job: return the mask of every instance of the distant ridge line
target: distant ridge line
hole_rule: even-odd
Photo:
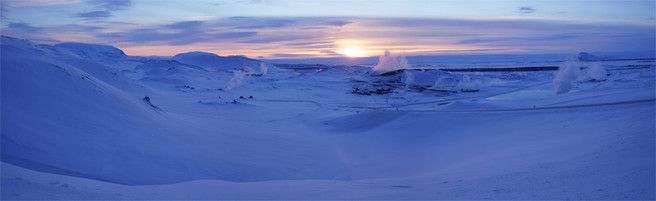
[[[619,105],[634,104],[656,102],[656,99],[642,99],[644,100],[623,101],[602,103],[590,104],[571,105],[559,106],[537,107],[519,108],[497,109],[468,110],[397,110],[404,112],[426,112],[447,113],[461,113],[484,112],[500,112],[523,111],[529,111],[544,110],[563,109],[578,108],[593,107],[604,106]]]
[[[519,71],[523,72],[534,71],[555,71],[559,69],[559,67],[557,66],[543,66],[539,67],[518,67],[496,68],[440,68],[440,70],[452,72],[515,72]]]

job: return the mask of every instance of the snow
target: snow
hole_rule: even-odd
[[[115,47],[106,45],[96,44],[74,43],[62,43],[54,46],[56,47],[66,49],[71,51],[83,57],[126,57],[127,55],[121,50]]]
[[[202,52],[189,52],[175,55],[172,59],[178,61],[182,63],[194,65],[202,67],[209,71],[225,71],[240,70],[253,71],[256,69],[260,70],[261,62],[256,60],[244,57],[238,56],[233,56],[223,57],[212,53]]]
[[[566,57],[471,56],[469,63],[464,57],[427,57],[417,63],[408,57],[407,67],[395,71],[375,72],[373,64],[362,63],[345,65],[337,63],[276,65],[241,57],[222,57],[209,53],[183,53],[172,58],[112,56],[99,52],[117,52],[114,48],[96,45],[77,45],[73,48],[33,44],[29,41],[2,36],[1,46],[1,185],[1,199],[354,199],[655,199],[656,180],[655,127],[655,63],[653,58],[576,60],[578,77],[572,79],[568,93],[554,93],[558,73],[550,71],[476,72],[438,70],[453,68],[480,68],[567,66]],[[604,71],[604,79],[591,79],[583,74],[592,70],[592,65]],[[93,52],[94,57],[81,56],[78,51]]]

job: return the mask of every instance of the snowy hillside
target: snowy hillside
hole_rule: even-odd
[[[337,63],[269,63],[238,56],[225,57],[203,52],[181,53],[170,59],[127,56],[119,49],[111,46],[67,43],[51,46],[3,36],[1,42],[1,199],[426,199],[655,199],[655,185],[656,59],[640,57],[615,59],[584,53],[559,57],[471,57],[471,63],[462,59],[419,61],[388,53],[373,61],[344,65]]]
[[[111,46],[105,45],[92,44],[78,43],[62,43],[54,46],[56,47],[66,49],[79,55],[83,57],[103,57],[118,58],[127,56],[123,51],[117,48]]]
[[[210,71],[221,71],[244,70],[244,69],[251,70],[259,69],[260,65],[260,61],[239,56],[231,56],[225,57],[219,56],[215,54],[203,52],[189,52],[175,55],[172,59],[178,61],[182,63],[194,65],[202,67]]]

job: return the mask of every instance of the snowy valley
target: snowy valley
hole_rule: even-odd
[[[656,59],[649,55],[599,55],[595,54],[426,56],[404,57],[386,51],[380,57],[327,59],[262,60],[200,52],[182,53],[170,58],[130,56],[112,46],[77,43],[51,45],[37,44],[26,40],[4,36],[1,40],[1,199],[402,199],[656,199],[656,129]]]

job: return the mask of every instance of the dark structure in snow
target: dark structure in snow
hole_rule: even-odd
[[[142,99],[149,104],[152,108],[158,109],[160,108],[156,106],[151,103],[151,100],[149,96],[146,96]]]

